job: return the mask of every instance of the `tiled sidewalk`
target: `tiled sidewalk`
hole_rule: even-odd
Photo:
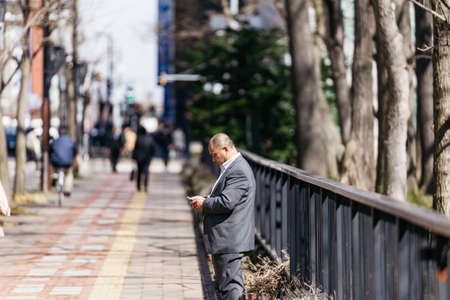
[[[6,237],[0,240],[0,299],[94,299],[101,300],[126,299],[203,299],[202,284],[191,213],[184,197],[183,189],[176,174],[162,173],[152,174],[149,194],[136,193],[134,184],[128,181],[128,174],[124,173],[118,175],[98,176],[79,182],[71,199],[65,201],[62,209],[54,206],[34,208],[40,212],[36,216],[22,217],[22,225],[5,227]]]

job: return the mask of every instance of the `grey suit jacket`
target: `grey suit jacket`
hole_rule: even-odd
[[[239,155],[224,172],[211,194],[203,203],[204,226],[204,230],[207,252],[213,254],[236,253],[254,250],[255,226],[254,205],[256,184],[252,169],[243,157]]]

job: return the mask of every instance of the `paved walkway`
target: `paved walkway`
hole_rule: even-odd
[[[193,229],[190,208],[184,198],[184,192],[177,174],[164,172],[152,174],[149,194],[136,193],[134,184],[128,180],[128,172],[113,175],[103,175],[95,174],[85,179],[78,181],[71,198],[64,201],[62,208],[57,208],[53,200],[48,207],[32,207],[38,213],[34,216],[3,218],[1,219],[21,223],[16,226],[5,226],[6,237],[0,240],[0,299],[96,299],[100,300],[127,299],[204,299],[200,267],[206,263],[197,254],[197,240]]]

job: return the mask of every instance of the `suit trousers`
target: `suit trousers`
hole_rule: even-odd
[[[243,292],[244,291],[244,287],[242,275],[242,269],[241,262],[243,255],[242,253],[232,253],[228,254],[213,254],[213,265],[214,267],[216,284],[219,292],[219,296],[221,300],[238,300]]]

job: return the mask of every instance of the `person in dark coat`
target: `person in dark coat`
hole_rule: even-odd
[[[72,167],[75,161],[76,163],[77,148],[76,144],[72,138],[67,134],[67,129],[63,127],[60,131],[61,133],[60,137],[50,143],[49,149],[50,161],[54,168],[60,168],[64,169],[65,176],[64,179],[64,188],[63,186],[65,196],[70,196],[72,191],[73,183],[73,172]]]
[[[112,168],[112,170],[115,174],[117,172],[116,167],[120,156],[121,150],[124,145],[125,142],[123,134],[117,130],[117,127],[113,127],[111,136],[110,136],[108,145],[110,151],[109,155]]]
[[[160,123],[160,125],[155,135],[155,140],[159,147],[161,151],[161,155],[164,162],[165,167],[167,168],[169,159],[169,152],[172,145],[171,133],[169,127],[164,123]]]
[[[152,135],[148,133],[143,126],[139,126],[137,134],[137,138],[134,150],[132,156],[136,162],[137,166],[137,190],[141,191],[142,178],[144,181],[144,189],[147,193],[148,180],[149,170],[149,166],[154,155],[155,151],[155,144]]]
[[[77,148],[75,143],[71,137],[64,132],[60,137],[53,141],[50,145],[50,160],[52,164],[55,168],[70,168],[72,165],[75,157],[77,153]]]

